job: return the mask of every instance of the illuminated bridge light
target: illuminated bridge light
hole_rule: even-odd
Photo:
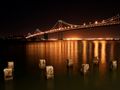
[[[50,30],[49,33],[50,31],[50,33],[54,31]]]
[[[67,28],[69,29],[71,27],[68,26]]]
[[[113,38],[106,38],[106,40],[113,40]]]
[[[98,21],[95,21],[95,24],[98,24]]]
[[[111,18],[110,21],[113,21],[115,19]]]
[[[63,38],[63,40],[83,40],[80,38]]]
[[[95,40],[95,38],[84,38],[87,40]]]
[[[84,26],[86,26],[86,23],[83,23]]]
[[[74,25],[75,29],[77,26],[78,25]]]
[[[70,27],[73,28],[73,26]]]
[[[102,20],[102,23],[105,23],[105,20]]]
[[[120,38],[114,38],[114,40],[120,40]]]
[[[49,31],[44,32],[47,33],[49,33]]]
[[[59,40],[55,38],[51,38],[47,40],[54,41]]]
[[[99,40],[103,40],[105,38],[96,38]]]

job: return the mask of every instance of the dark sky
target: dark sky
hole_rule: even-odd
[[[53,26],[57,21],[57,20],[61,19],[69,23],[78,24],[83,24],[81,23],[86,22],[93,21],[99,19],[103,19],[108,18],[115,15],[120,14],[120,7],[119,2],[118,2],[114,0],[105,1],[107,0],[101,1],[97,1],[99,0],[94,1],[90,0],[91,1],[79,0],[57,0],[56,1],[50,0],[25,0],[27,1],[18,0],[14,1],[10,0],[9,1],[5,0],[2,2],[0,2],[0,35],[11,35],[9,34],[23,35],[29,32],[34,32],[36,28],[38,28],[43,31],[46,30],[47,30]]]

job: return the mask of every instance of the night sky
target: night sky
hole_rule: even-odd
[[[111,17],[115,15],[120,14],[120,7],[119,2],[115,2],[115,0],[103,1],[86,1],[84,0],[84,2],[80,0],[79,1],[73,0],[57,0],[55,1],[51,0],[45,1],[47,0],[29,0],[25,1],[19,0],[14,1],[10,0],[9,1],[5,0],[2,2],[0,2],[0,36],[13,35],[24,35],[28,33],[29,32],[33,32],[38,28],[42,31],[50,29],[57,21],[57,20],[61,19],[69,23],[77,24],[81,24],[84,22],[94,21],[98,19],[99,20]]]

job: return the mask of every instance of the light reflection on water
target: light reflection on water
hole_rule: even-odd
[[[94,45],[94,57],[98,56],[96,57],[100,56],[98,55],[99,51],[98,53],[99,47],[99,41],[93,41]]]
[[[101,43],[101,61],[99,70],[100,70],[101,75],[103,75],[106,71],[106,42],[104,41],[99,42]]]
[[[85,41],[81,42],[83,43],[83,48],[82,46],[83,50],[83,62],[84,64],[87,63],[87,42]]]
[[[7,85],[10,85],[11,90],[27,90],[25,89],[34,90],[56,90],[54,89],[61,90],[74,90],[85,89],[83,90],[93,89],[102,90],[100,89],[106,90],[106,88],[112,90],[114,86],[114,89],[119,88],[118,84],[120,79],[120,75],[119,71],[117,73],[117,71],[109,72],[109,62],[114,59],[119,61],[120,55],[118,52],[120,51],[120,42],[112,41],[77,41],[73,40],[69,41],[68,40],[64,41],[60,40],[59,41],[55,41],[37,42],[29,42],[25,44],[25,48],[19,48],[21,49],[25,49],[25,58],[24,56],[19,58],[24,60],[20,61],[22,62],[16,63],[16,66],[19,65],[21,69],[22,64],[25,59],[25,66],[24,66],[26,70],[22,72],[26,74],[25,78],[22,77],[24,76],[19,76],[21,77],[20,82],[18,78],[19,77],[14,77],[18,79],[11,84],[6,83],[3,88],[5,87],[5,90],[8,90],[9,86]],[[44,71],[40,71],[38,63],[39,63],[39,59],[46,59],[46,64],[49,65],[53,65],[55,72],[55,78],[52,80],[46,80],[44,76],[45,75]],[[80,68],[83,63],[87,63],[90,64],[90,70],[87,75],[82,75],[80,72]],[[73,66],[72,68],[68,68],[67,66],[66,59],[72,59],[73,61]],[[95,66],[93,64],[93,58],[97,56],[100,60],[100,61],[99,65]],[[15,68],[15,72],[19,72],[20,71],[16,71],[19,67]],[[17,57],[17,53],[14,53],[16,56]],[[18,48],[14,48],[15,51]],[[22,56],[23,53],[20,53],[21,55]],[[119,69],[119,67],[118,66],[118,71]]]
[[[88,63],[90,64],[92,62],[93,58],[97,56],[100,60],[100,64],[99,67],[100,73],[105,73],[106,67],[107,58],[108,60],[109,58],[108,62],[109,61],[114,59],[114,42],[110,41],[78,41],[72,40],[74,41],[64,41],[58,40],[60,41],[43,42],[32,43],[28,43],[26,46],[26,49],[27,59],[30,65],[34,63],[37,67],[38,61],[38,60],[42,58],[47,60],[47,65],[53,65],[55,68],[55,72],[58,73],[65,73],[66,71],[66,59],[72,59],[74,64],[73,71],[74,69],[74,73],[76,73],[83,62],[84,63]],[[109,48],[105,48],[107,47],[108,44],[109,46]]]

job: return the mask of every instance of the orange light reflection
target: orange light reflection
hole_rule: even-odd
[[[87,58],[87,41],[83,41],[83,62],[85,65]]]
[[[98,57],[99,55],[98,54],[99,42],[98,41],[94,41],[94,57]]]
[[[101,62],[102,64],[106,63],[106,42],[105,41],[101,41]]]

